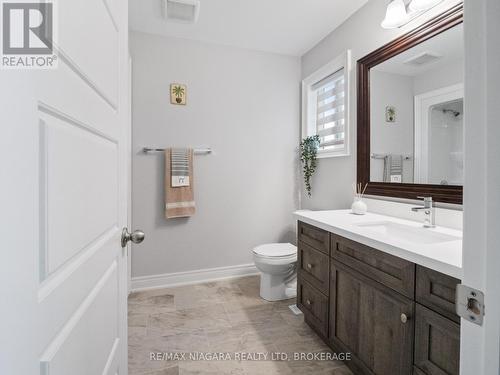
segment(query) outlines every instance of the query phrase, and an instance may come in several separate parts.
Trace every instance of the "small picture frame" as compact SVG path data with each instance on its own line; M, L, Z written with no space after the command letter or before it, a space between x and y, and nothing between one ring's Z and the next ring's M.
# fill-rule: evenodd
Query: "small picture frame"
M186 105L187 88L185 84L172 83L170 86L170 96L171 104L178 105Z
M396 108L393 106L387 106L386 109L385 113L386 117L386 122L391 123L395 123L396 121Z

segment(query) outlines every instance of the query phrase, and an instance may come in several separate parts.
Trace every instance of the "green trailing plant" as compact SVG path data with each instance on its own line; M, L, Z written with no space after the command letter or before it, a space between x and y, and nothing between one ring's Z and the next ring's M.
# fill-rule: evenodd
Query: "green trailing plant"
M316 162L317 152L319 148L320 142L320 138L317 134L313 136L310 136L303 139L300 144L300 159L303 165L303 171L305 186L307 193L310 198L311 195L311 178L315 171L317 165Z

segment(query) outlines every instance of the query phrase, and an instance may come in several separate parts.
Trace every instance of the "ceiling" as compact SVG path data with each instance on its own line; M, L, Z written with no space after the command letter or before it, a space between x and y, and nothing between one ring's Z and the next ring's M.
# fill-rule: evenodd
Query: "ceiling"
M161 0L129 0L129 18L131 30L160 35L183 38L281 54L297 56L301 56L353 14L357 10L369 0L201 0L199 20L196 24L184 24L165 21L162 16Z
M436 70L450 66L459 63L463 63L464 59L464 36L463 23L456 26L426 41L374 67L373 70L378 71L415 77L432 70ZM441 57L438 60L419 66L405 64L406 61L424 53L430 53Z

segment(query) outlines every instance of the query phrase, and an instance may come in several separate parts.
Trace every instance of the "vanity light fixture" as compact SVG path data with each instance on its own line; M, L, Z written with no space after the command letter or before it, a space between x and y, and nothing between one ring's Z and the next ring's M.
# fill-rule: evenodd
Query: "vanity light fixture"
M382 28L389 29L397 28L409 22L409 16L407 12L406 7L404 0L393 0L387 5L386 15L384 19L381 24Z
M405 0L391 0L387 7L386 14L384 19L381 24L382 27L386 29L392 29L401 27L443 1L444 0Z

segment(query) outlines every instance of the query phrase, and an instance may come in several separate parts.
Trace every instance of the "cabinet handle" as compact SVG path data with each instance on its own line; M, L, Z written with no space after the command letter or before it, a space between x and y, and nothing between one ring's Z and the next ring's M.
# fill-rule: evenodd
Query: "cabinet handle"
M309 264L308 262L307 267L309 270L313 268L313 266L310 262Z
M308 299L307 301L306 299L306 304L309 306L313 305L312 304L312 302Z
M400 317L401 322L404 324L406 324L408 320L408 318L406 314L402 313Z

